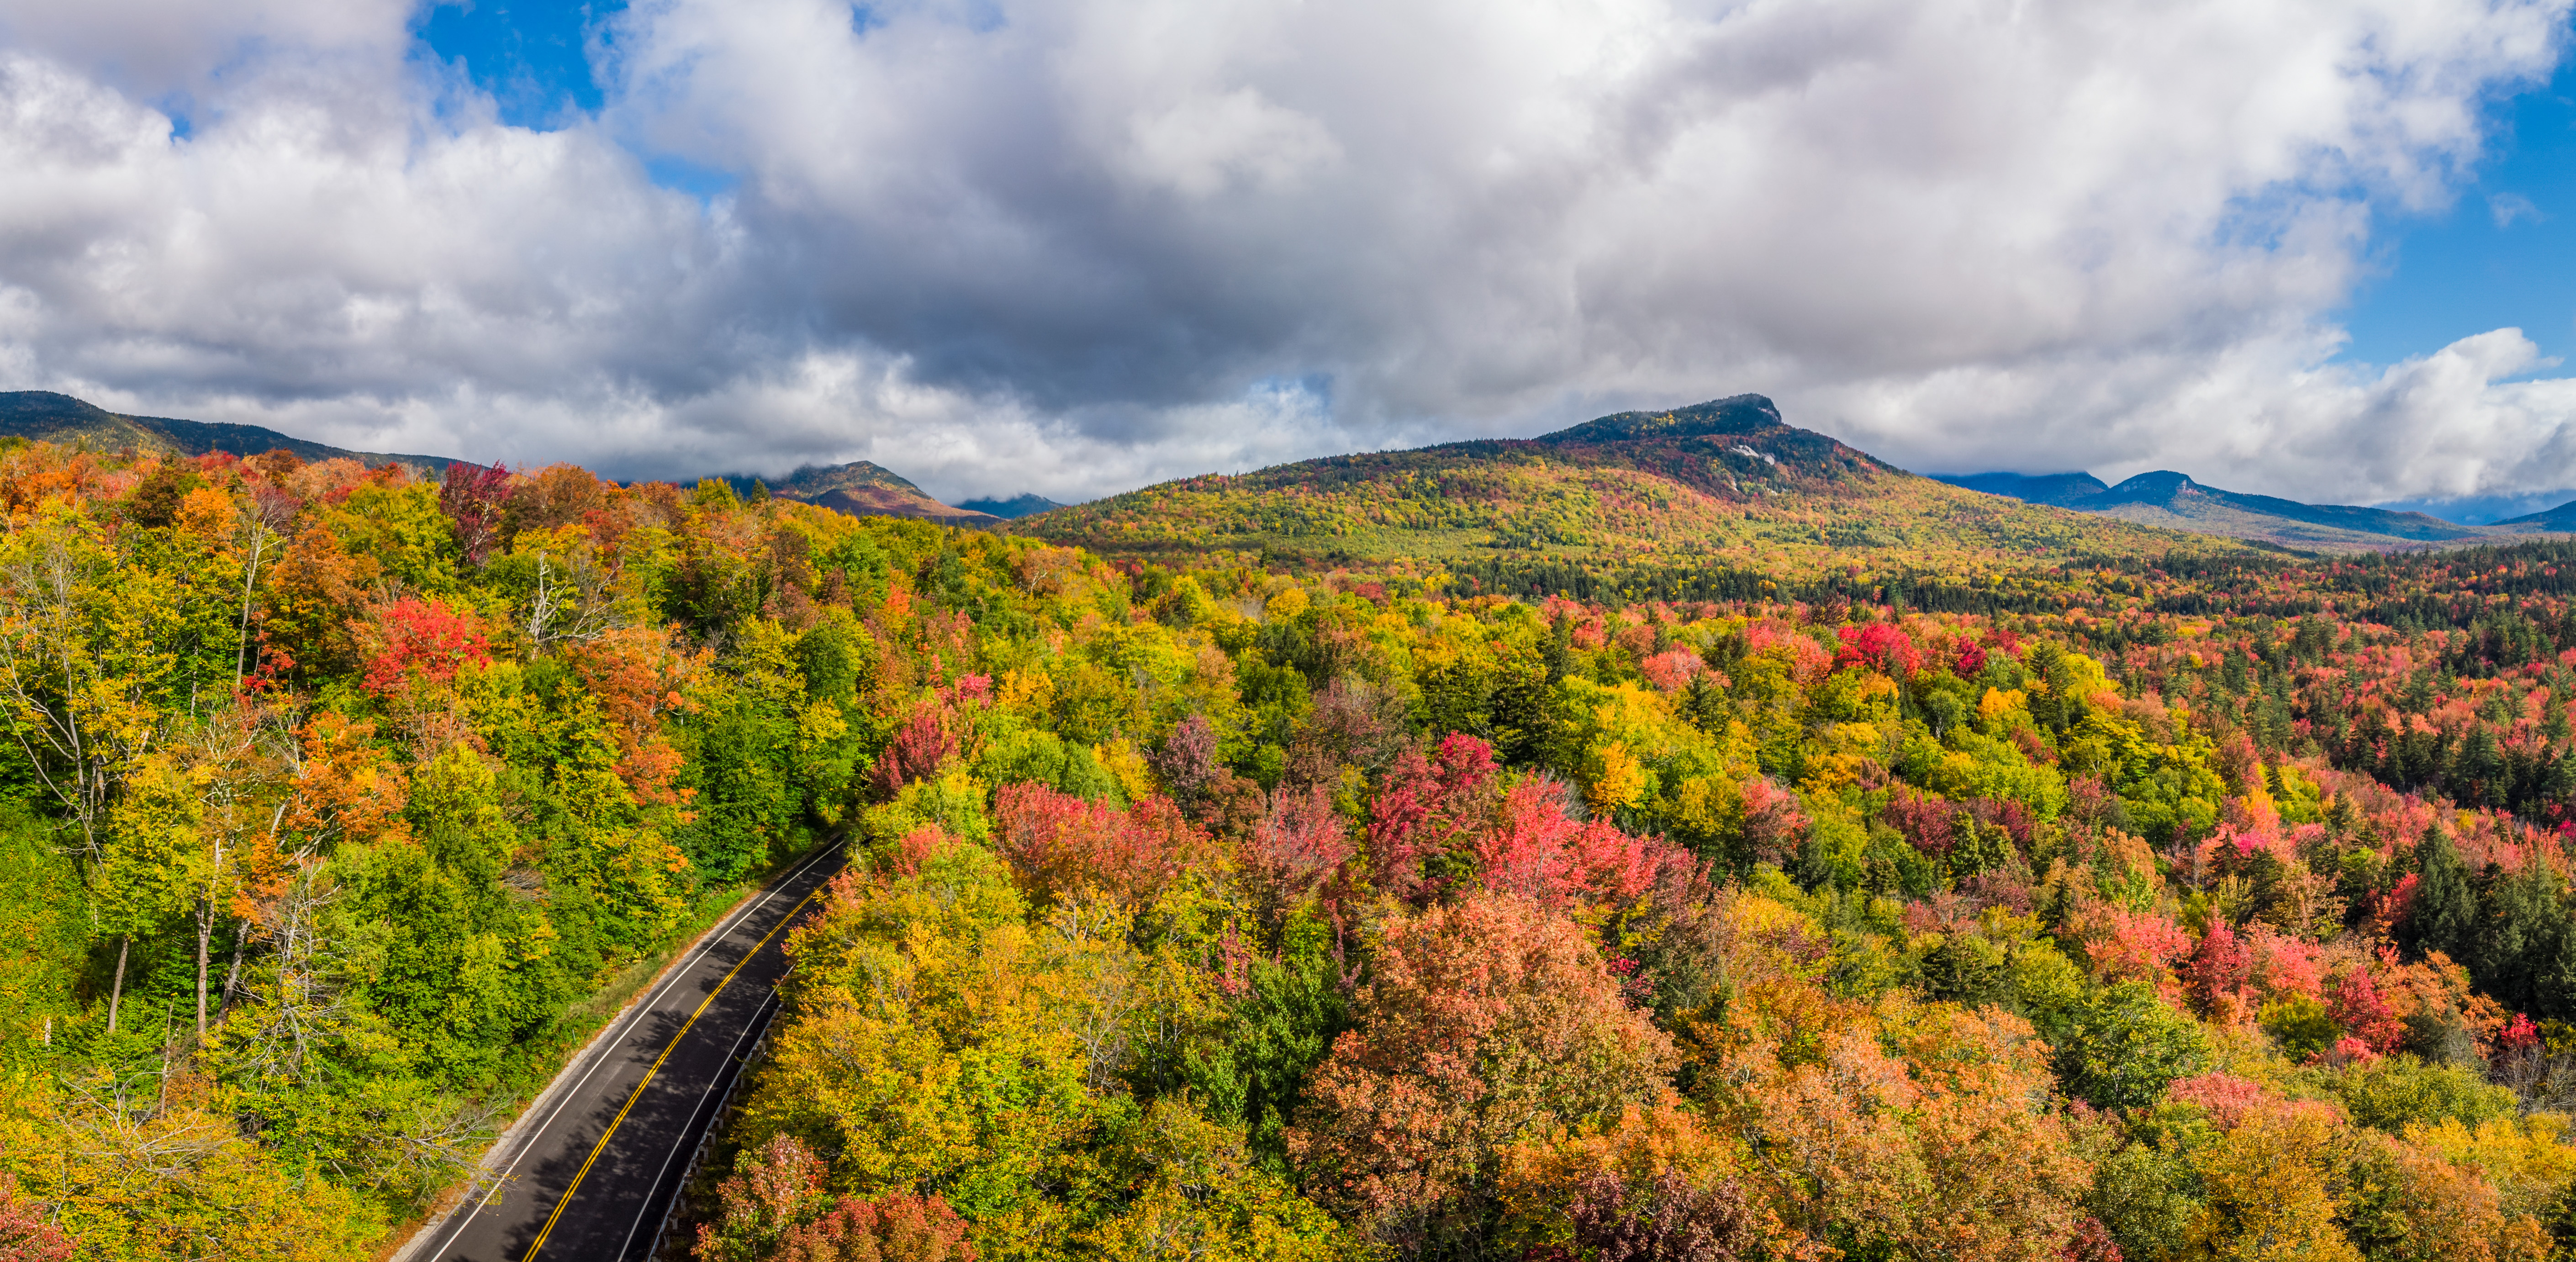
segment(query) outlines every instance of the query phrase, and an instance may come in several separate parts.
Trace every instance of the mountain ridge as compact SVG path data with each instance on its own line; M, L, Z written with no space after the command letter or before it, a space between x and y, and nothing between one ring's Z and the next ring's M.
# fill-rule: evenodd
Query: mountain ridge
M1243 474L1179 479L1076 507L1029 495L950 506L872 461L801 467L767 490L773 495L856 516L888 515L975 529L1011 528L1115 552L1223 541L1361 556L1718 559L1755 563L1786 554L1809 563L1858 549L2004 550L2017 560L2091 550L2125 554L2150 546L2149 537L2084 528L1930 502L1905 480L2152 531L2322 551L2386 550L2576 530L2576 501L2490 525L2464 525L2414 511L2316 504L2214 488L2172 469L2141 473L2112 486L2088 473L1914 475L1821 433L1788 424L1772 399L1749 392L1667 410L1617 412L1528 439L1473 439L1405 451L1323 457ZM0 391L0 436L190 455L286 450L308 461L337 458L404 465L434 480L462 460L417 454L354 451L251 425L119 414L56 391ZM1198 497L1192 513L1237 518L1219 529L1154 521L1144 502L1174 492ZM1403 502L1426 474L1441 484L1449 506L1334 503L1352 487ZM1871 511L1837 501L1893 495L1907 504ZM1259 505L1228 510L1214 501L1248 493ZM722 475L746 493L757 479Z
M1720 436L1756 433L1775 426L1789 429L1773 400L1758 394L1743 394L1660 412L1632 411L1612 414L1540 436L1535 442L1557 444Z
M480 468L472 462L417 454L356 451L295 437L259 426L128 415L109 411L76 397L51 391L0 391L0 436L47 442L85 442L111 450L129 447L183 456L198 456L221 452L246 457L283 449L307 461L340 458L357 459L370 465L399 464L436 479L451 463Z
M2066 507L2073 501L2101 495L2110 491L2109 485L2088 472L2030 475L2011 472L1994 472L1960 475L1931 474L1926 476L1963 488L2039 504Z
M220 451L245 457L283 449L308 462L345 457L374 466L398 463L433 481L442 479L450 465L483 468L474 462L420 454L356 451L297 437L260 426L121 414L57 391L0 391L0 437L57 443L79 443L110 450L130 448L191 457ZM770 493L856 516L880 515L915 518L959 527L990 528L1005 520L996 515L952 507L930 497L908 480L867 460L838 465L800 467ZM740 491L749 492L756 480L748 475L723 475Z
M2509 519L2498 524L2503 526L2528 525L2551 531L2576 531L2576 499L2567 503L2535 513Z
M1117 555L1232 549L1364 563L1403 561L1529 574L1559 573L1570 567L1712 573L1914 572L1926 567L1971 576L2110 555L2140 556L2243 545L1985 495L1915 475L1821 433L1789 425L1763 395L1736 395L1686 407L1612 414L1531 439L1470 439L1410 450L1329 456L1240 474L1186 477L1012 523L1004 529Z
M2346 505L2324 505L2213 488L2175 470L2157 470L2137 474L2112 487L2086 472L2033 475L2005 472L1934 476L1944 482L1985 493L2177 529L2325 550L2468 542L2498 535L2530 532L2457 524L2421 512Z
M773 496L826 508L852 516L892 516L931 521L938 524L970 528L992 528L1005 519L992 514L956 507L936 500L907 479L870 461L860 460L838 465L804 465L773 486L743 473L722 476L740 492L749 492L757 481Z

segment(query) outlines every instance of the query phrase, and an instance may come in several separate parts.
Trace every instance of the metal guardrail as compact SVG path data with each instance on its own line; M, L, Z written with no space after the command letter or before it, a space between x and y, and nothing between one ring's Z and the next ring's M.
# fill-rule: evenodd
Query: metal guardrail
M682 1209L687 1202L689 1190L703 1170L706 1159L720 1135L726 1132L735 1112L735 1098L741 1086L764 1057L777 1014L778 985L774 985L765 1002L771 1010L759 1020L759 1033L748 1050L741 1055L712 1116L693 1148L654 1237L648 1259L663 1259L676 1231L683 1223ZM687 1247L684 1242L679 1258L687 1258ZM780 986L793 971L792 965L789 974L781 974Z

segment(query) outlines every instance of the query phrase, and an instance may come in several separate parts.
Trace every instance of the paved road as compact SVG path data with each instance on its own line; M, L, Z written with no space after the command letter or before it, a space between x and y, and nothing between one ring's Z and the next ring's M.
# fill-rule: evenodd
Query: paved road
M787 968L782 946L787 923L840 867L840 850L833 846L800 862L727 917L607 1033L566 1069L486 1162L498 1167L448 1219L429 1228L409 1252L411 1262L529 1262L540 1257L571 1262L622 1262L648 1255L693 1153L742 1063L776 1009L774 987Z

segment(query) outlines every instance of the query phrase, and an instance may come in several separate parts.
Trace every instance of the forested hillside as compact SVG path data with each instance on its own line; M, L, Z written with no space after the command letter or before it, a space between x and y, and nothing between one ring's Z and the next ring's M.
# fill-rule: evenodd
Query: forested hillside
M0 698L9 718L0 949L0 1256L52 1257L46 1242L77 1241L80 1257L363 1258L457 1178L510 1110L658 964L660 951L729 902L741 883L844 821L877 736L869 718L875 654L848 602L879 606L895 573L940 548L940 530L781 504L746 509L723 485L619 491L569 467L523 477L459 470L444 486L342 460L303 465L290 455L124 463L23 443L0 453Z
M254 425L126 415L109 412L84 400L49 391L0 391L0 436L110 452L129 449L185 458L223 451L243 458L281 449L305 461L350 457L371 465L394 463L435 478L452 461L430 456L345 450Z
M1225 550L1293 565L1421 563L1475 576L1482 590L1529 596L1570 589L1580 575L1616 589L1656 586L1695 598L1760 595L1759 583L1840 572L1878 584L1924 574L1955 583L1985 573L2196 548L2222 554L2240 547L2231 541L2192 537L1974 492L1904 472L1818 433L1785 424L1769 400L1749 394L1661 413L1621 413L1532 440L1489 440L1310 460L1239 475L1183 479L1028 518L1010 529L1063 544L1152 559Z
M384 1247L663 950L768 865L844 830L858 857L792 939L787 1004L703 1193L695 1256L717 1260L1147 1258L2545 1259L2576 1241L2576 930L2566 878L2576 823L2576 552L2563 545L2314 563L2242 551L2128 555L2013 585L1906 592L1832 573L1782 574L1769 600L1515 599L1433 564L1337 569L1111 561L1043 541L740 500L723 484L613 488L573 468L449 479L273 457L117 464L41 446L0 451L0 665L13 735L0 1018L0 1248L25 1257L367 1257Z

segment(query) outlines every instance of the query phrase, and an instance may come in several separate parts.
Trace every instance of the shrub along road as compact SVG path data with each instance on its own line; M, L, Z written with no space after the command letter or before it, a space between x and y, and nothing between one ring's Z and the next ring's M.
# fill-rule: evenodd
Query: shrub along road
M536 1258L610 1261L648 1255L699 1144L743 1063L775 1012L774 987L788 968L783 946L787 924L840 868L840 848L833 845L801 861L731 913L611 1029L566 1067L522 1119L522 1127L496 1145L473 1195L425 1231L408 1254L414 1262L527 1262Z

